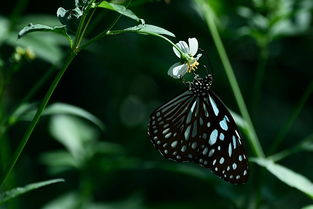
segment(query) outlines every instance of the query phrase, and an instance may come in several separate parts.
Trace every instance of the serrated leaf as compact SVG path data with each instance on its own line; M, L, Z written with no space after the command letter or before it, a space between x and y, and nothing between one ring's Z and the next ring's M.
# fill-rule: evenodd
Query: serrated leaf
M124 29L125 30L119 30L109 31L108 34L118 34L128 32L133 32L141 34L159 35L167 35L173 37L175 37L175 35L169 31L160 27L152 25L146 24L143 24L136 26Z
M108 9L116 12L120 13L120 14L135 20L139 22L141 21L141 19L135 15L132 11L126 8L125 6L112 3L110 3L106 1L102 1L97 7Z
M20 187L4 192L0 194L0 204L1 204L11 199L31 191L42 187L61 182L64 182L64 179L54 179L52 180L44 181L30 184L24 187Z
M265 168L280 180L290 186L297 189L306 194L310 197L313 198L313 185L311 181L305 177L285 167L275 163L271 160L266 159L262 158L253 158L252 161Z
M56 26L52 27L45 25L38 24L34 24L30 23L30 24L24 27L18 34L18 39L19 39L25 35L32 32L53 32L61 34L65 36L67 36L65 28L65 26Z

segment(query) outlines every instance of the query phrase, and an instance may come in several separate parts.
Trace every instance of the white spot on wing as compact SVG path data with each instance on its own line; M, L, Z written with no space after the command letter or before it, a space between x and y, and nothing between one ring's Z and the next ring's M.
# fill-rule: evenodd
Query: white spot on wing
M184 152L185 152L187 148L185 144L183 147L182 145L181 151Z
M214 154L215 150L213 149L211 149L209 153L209 157L210 157Z
M232 148L231 143L229 143L228 150L229 157L231 157L232 153Z
M217 139L218 131L215 129L214 129L211 134L210 136L209 143L211 145L215 144Z
M233 141L233 146L235 150L237 145L236 143L236 140L235 136L232 137Z
M184 136L187 141L189 139L191 126L188 126L186 130L185 131Z
M166 135L165 136L166 139L170 138L172 135L171 131L170 133L169 133Z
M228 127L225 116L224 119L219 122L220 127L224 130L227 131L228 129Z
M224 134L222 133L221 132L219 138L222 142L224 139Z
M171 147L175 148L177 146L178 142L179 141L175 141L171 143Z
M192 149L195 149L197 146L197 142L193 142L192 145Z
M213 109L215 115L217 116L219 112L219 110L216 104L212 98L210 97L209 97L211 105L212 105Z

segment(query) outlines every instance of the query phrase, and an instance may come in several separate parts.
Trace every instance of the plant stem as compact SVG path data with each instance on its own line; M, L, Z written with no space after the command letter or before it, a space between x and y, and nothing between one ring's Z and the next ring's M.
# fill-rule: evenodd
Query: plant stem
M203 10L207 23L217 49L223 65L230 84L240 111L242 115L248 126L248 137L250 145L254 154L258 157L264 157L264 154L251 120L246 106L239 87L236 79L231 65L220 37L215 23L213 15L209 7L204 1L200 0L196 0L200 5Z
M122 14L119 14L114 20L110 26L105 30L89 40L84 44L80 47L80 49L84 49L96 41L101 39L107 35L108 35L108 33L116 24L120 18L121 18ZM128 8L130 4L131 4L133 0L130 0L126 6L126 8Z
M14 154L12 159L8 165L7 169L3 176L1 176L0 181L0 190L4 185L14 167L30 137L42 114L52 95L68 67L76 56L79 50L78 51L79 47L80 40L84 37L86 29L87 28L90 21L88 21L86 25L85 23L85 19L88 14L88 9L83 15L82 19L80 21L73 48L71 49L66 58L63 66L56 76L45 95L42 101L39 106L37 111L33 119L27 129L17 149ZM92 0L91 3L92 3L96 0ZM89 7L90 9L90 4Z
M260 45L260 53L259 58L258 65L255 77L255 81L252 93L252 112L256 112L258 107L258 105L261 95L262 84L263 82L266 68L266 64L268 59L268 50L266 42L265 44Z
M69 65L72 61L76 55L76 54L71 51L68 56L63 67L62 68L58 73L56 77L53 81L47 92L44 97L36 113L20 143L17 149L14 154L12 159L9 164L8 168L6 170L5 174L1 177L0 182L0 188L2 188L3 187L5 182L9 176L13 169L17 161L29 139L31 135L41 116L41 115L49 101L51 97L62 77Z
M26 95L20 102L13 110L11 114L4 119L0 126L3 128L0 131L0 136L5 133L6 130L8 125L14 125L12 124L8 124L10 120L11 115L23 104L30 100L35 94L48 80L52 75L55 70L55 66L52 66L31 89Z
M270 152L268 153L274 153L283 140L287 135L289 131L292 126L303 108L304 104L305 104L309 97L313 92L313 81L311 81L305 91L295 108L287 121L282 127L275 138L275 139L270 149Z
M311 134L303 140L302 141L299 145L291 147L291 148L280 152L270 156L267 158L273 160L275 162L276 162L282 159L287 157L288 156L296 153L301 151L305 151L305 149L307 145L307 143L311 143L312 142L309 142L313 140L313 134Z
M93 10L87 21L83 30L82 29L82 34L85 34L86 30L87 29L90 22L96 10L96 8L94 9ZM83 38L83 35L78 41L77 46L80 46L80 44Z

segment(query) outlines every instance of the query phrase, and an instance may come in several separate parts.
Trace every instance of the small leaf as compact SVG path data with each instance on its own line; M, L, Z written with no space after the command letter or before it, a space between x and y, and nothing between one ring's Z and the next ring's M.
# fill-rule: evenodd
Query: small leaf
M98 3L98 7L107 9L120 13L122 15L126 16L139 22L141 21L141 19L135 15L132 11L126 8L125 6L112 3L110 3L106 1L102 1L99 5Z
M7 191L0 194L0 204L1 204L11 199L16 197L33 190L43 187L48 185L57 183L62 182L64 182L64 179L52 179L54 180L50 180L41 182L33 183L21 188L20 187L12 189L12 190Z
M75 6L77 7L81 7L81 8L86 6L88 2L89 4L90 0L75 0Z
M13 113L10 117L9 120L9 124L12 125L14 124L21 119L26 115L30 113L28 112L34 111L35 107L35 104L32 104L27 103L20 105Z
M66 25L66 29L71 32L75 31L77 29L79 22L80 17L83 15L83 12L77 7L73 9L67 10L61 7L57 9L57 17L58 17L60 22L64 25Z
M37 31L46 32L53 32L61 34L67 36L65 29L65 26L56 26L52 27L45 25L38 24L34 24L30 23L30 24L24 27L18 34L18 39L19 39L25 35L32 32L39 32Z
M125 30L121 30L109 31L109 34L118 34L126 32L133 32L141 34L161 35L166 35L170 36L175 37L175 35L167 30L157 26L146 24L142 24L137 26L136 26L124 29Z
M261 166L265 167L268 171L274 175L283 182L290 186L295 188L301 191L306 194L310 197L313 198L313 185L311 181L305 177L285 167L278 164L276 164L271 160L266 159L262 158L255 158L251 160Z

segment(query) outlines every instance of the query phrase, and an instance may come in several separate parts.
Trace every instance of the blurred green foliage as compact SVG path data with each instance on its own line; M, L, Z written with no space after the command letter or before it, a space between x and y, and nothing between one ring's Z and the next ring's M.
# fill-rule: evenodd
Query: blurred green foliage
M88 36L81 41L86 44L90 38L108 29L113 30L110 36L104 36L95 44L91 44L79 54L69 68L52 98L14 170L1 192L26 184L54 178L64 178L65 182L30 192L2 204L0 208L87 209L194 208L305 208L312 208L312 162L313 101L311 96L313 89L313 39L312 16L313 2L309 0L255 0L251 1L201 0L133 0L126 11L119 4L126 5L130 2L123 0L114 0L97 9L87 30ZM179 164L165 160L152 146L146 135L146 126L149 115L157 106L182 92L186 87L167 75L167 71L176 58L172 51L172 46L155 37L138 35L154 33L172 36L173 43L193 36L197 38L205 56L201 60L214 76L213 88L234 113L239 112L205 18L200 1L207 5L216 23L260 141L267 159L255 158L250 164L250 179L247 184L238 186L230 185L218 179L207 170L191 164ZM4 1L0 10L0 177L4 174L7 166L23 136L53 78L63 64L68 48L66 39L60 33L32 32L17 40L20 30L29 23L60 27L62 23L66 25L68 40L74 38L78 23L87 1L63 1L49 1L44 3L25 0L17 0L13 2ZM236 121L246 134L246 122L237 114ZM119 18L114 27L110 28L120 13L126 15ZM252 148L246 144L249 154L253 158ZM143 23L143 18L147 25L132 26ZM52 30L46 27L35 30ZM61 6L58 12L59 22L55 11ZM29 191L30 186L21 191Z

